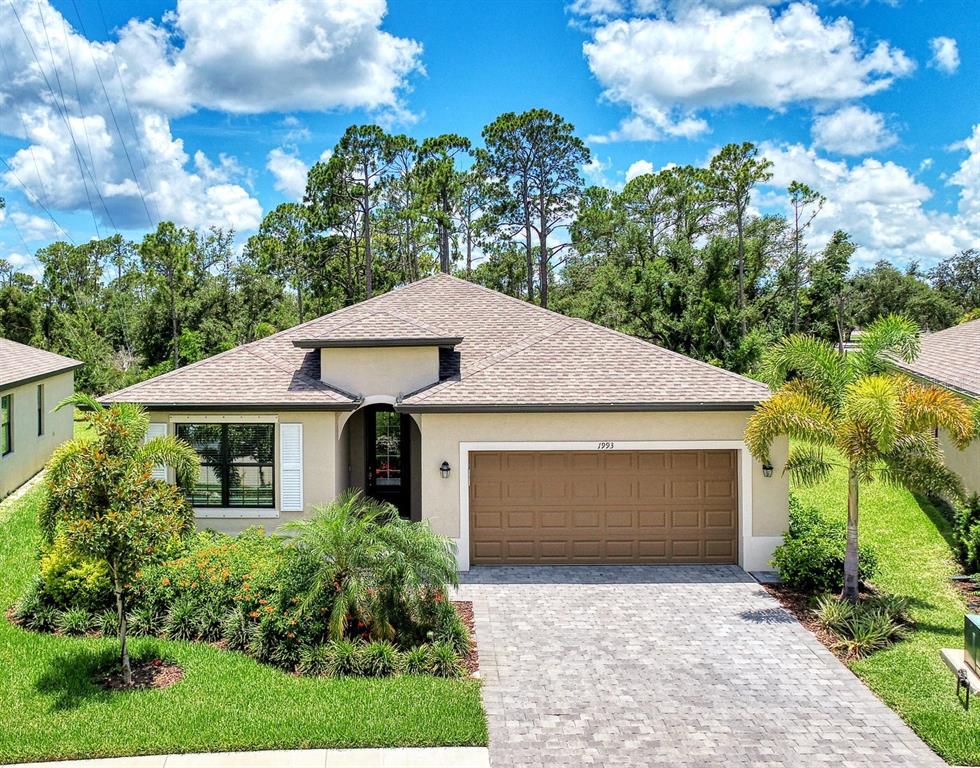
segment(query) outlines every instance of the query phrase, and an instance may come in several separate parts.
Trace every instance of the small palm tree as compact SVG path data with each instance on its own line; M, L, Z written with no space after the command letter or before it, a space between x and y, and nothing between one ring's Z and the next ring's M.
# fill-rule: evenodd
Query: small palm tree
M910 363L919 352L919 330L912 321L895 314L875 321L861 336L857 350L846 354L827 342L802 334L794 334L777 343L764 360L764 377L776 392L756 409L747 426L745 436L750 451L757 460L769 462L772 443L777 436L787 436L794 442L784 469L796 482L805 485L824 480L838 463L835 454L842 455L848 478L847 527L843 597L854 602L858 595L858 518L860 485L876 479L918 492L954 500L964 496L960 478L944 466L942 453L934 434L936 428L946 429L957 446L966 447L974 431L973 413L965 401L944 388L924 385L896 372L889 362L896 358Z
M316 570L300 608L304 611L327 600L331 601L327 630L330 639L339 640L345 636L350 619L356 615L369 625L371 634L378 639L391 639L394 635L393 621L396 615L410 610L420 596L458 583L454 545L451 540L433 534L427 526L400 519L394 507L363 496L360 491L352 489L345 492L328 505L317 508L311 518L283 525L280 530L293 537L293 544L316 561Z
M48 543L60 535L77 554L106 562L116 599L121 666L125 685L132 684L127 642L127 586L140 567L165 557L172 546L192 528L192 513L182 493L175 487L151 477L154 464L172 465L180 482L193 482L198 472L198 456L188 444L173 437L160 437L144 442L150 422L143 408L132 404L116 404L107 408L88 395L77 394L58 404L57 409L71 405L82 407L82 419L92 428L89 436L68 441L56 450L47 467L47 499L41 513L41 526Z

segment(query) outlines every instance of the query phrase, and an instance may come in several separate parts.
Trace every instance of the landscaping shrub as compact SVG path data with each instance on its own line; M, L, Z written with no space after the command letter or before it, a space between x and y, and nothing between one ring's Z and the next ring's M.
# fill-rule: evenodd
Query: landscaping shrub
M30 581L27 588L13 606L11 615L14 622L27 626L44 603L45 597L42 578L38 575Z
M222 639L230 650L244 651L249 645L254 625L240 606L235 606L228 611L222 619L221 630Z
M222 615L220 606L212 603L207 603L199 608L194 615L194 620L196 635L201 641L213 642L221 639L222 635Z
M843 567L846 544L846 526L826 520L816 509L802 505L795 496L791 495L789 505L789 527L784 539L784 544L776 549L771 562L778 572L783 583L790 588L805 593L839 592L843 586ZM878 567L874 550L863 544L859 549L859 576L862 582L870 581Z
M96 610L114 605L114 601L106 563L82 557L73 552L65 538L59 536L42 556L40 562L40 572L45 591L54 605L62 609L78 607Z
M25 620L23 625L27 628L36 631L46 632L53 631L56 627L59 615L59 612L53 605L42 604Z
M117 636L119 628L118 617L117 611L113 609L105 609L96 617L95 624L101 634L105 637L113 637Z
M430 673L439 677L454 678L461 677L465 671L458 654L451 644L443 642L437 642L432 644L430 652Z
M971 574L980 572L980 496L974 494L964 503L951 511L947 504L939 508L945 509L953 528L954 550L958 560L966 572Z
M329 642L327 651L329 669L331 674L338 677L362 675L362 657L363 643L346 639Z
M142 604L137 606L127 615L127 625L129 633L136 637L149 637L158 635L162 631L164 624L164 618L153 604Z
M367 644L364 648L362 654L362 673L368 676L383 677L393 675L399 670L400 656L398 649L392 644L386 641L377 641Z
M908 614L909 604L906 598L888 595L877 595L852 603L835 596L820 597L814 610L819 623L838 637L836 648L842 651L849 658L861 658L904 637L911 622Z
M297 665L297 672L303 675L318 676L331 674L331 663L332 659L329 646L325 644L304 645L299 652L299 659Z
M431 650L429 646L423 645L411 648L405 651L402 656L401 666L404 673L410 675L421 675L428 674L431 669Z
M57 630L63 634L71 636L80 636L85 634L90 631L93 625L94 621L92 614L87 609L80 607L73 607L57 613L56 626Z
M191 640L197 637L198 624L197 622L198 610L193 601L188 597L182 597L171 605L164 622L163 631L167 638L174 640Z

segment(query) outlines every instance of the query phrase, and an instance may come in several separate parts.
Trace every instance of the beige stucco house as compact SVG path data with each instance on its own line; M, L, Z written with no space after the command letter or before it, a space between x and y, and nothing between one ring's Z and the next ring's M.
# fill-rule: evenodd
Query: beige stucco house
M755 405L770 394L765 385L617 332L552 312L456 278L437 275L107 396L106 401L140 402L151 411L151 434L178 434L197 448L202 458L201 481L188 491L200 525L233 532L258 523L272 529L353 486L395 505L404 517L427 521L436 532L457 540L459 564L600 563L737 563L748 569L764 569L787 524L787 480L751 459L743 441L743 428ZM774 463L784 462L787 446L784 440L775 446Z
M922 336L920 356L911 364L896 362L896 367L919 379L943 386L971 401L980 401L980 320L974 320L940 331ZM945 432L940 431L939 438L947 466L960 475L969 493L980 493L980 439L973 441L965 450L959 450Z
M56 354L0 338L0 498L6 496L43 468L56 446L73 436L73 413L70 407L53 413L54 406L74 392L73 371L83 363Z

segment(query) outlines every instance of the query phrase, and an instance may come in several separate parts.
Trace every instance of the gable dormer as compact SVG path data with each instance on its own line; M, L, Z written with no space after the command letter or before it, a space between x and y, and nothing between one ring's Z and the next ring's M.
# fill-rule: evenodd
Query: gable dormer
M382 396L396 398L439 382L440 376L440 349L451 349L462 342L462 337L449 335L431 327L389 312L381 311L363 315L327 330L314 337L293 340L295 347L319 350L321 381L342 391L363 397Z

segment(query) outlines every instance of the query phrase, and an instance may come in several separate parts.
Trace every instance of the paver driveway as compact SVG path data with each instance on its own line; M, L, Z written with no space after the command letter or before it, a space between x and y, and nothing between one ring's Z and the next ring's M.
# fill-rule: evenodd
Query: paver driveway
M493 765L508 768L596 765L629 766L804 768L811 766L903 766L925 768L945 765L909 728L751 578L737 567L580 567L476 568L464 575L459 596L474 603Z

